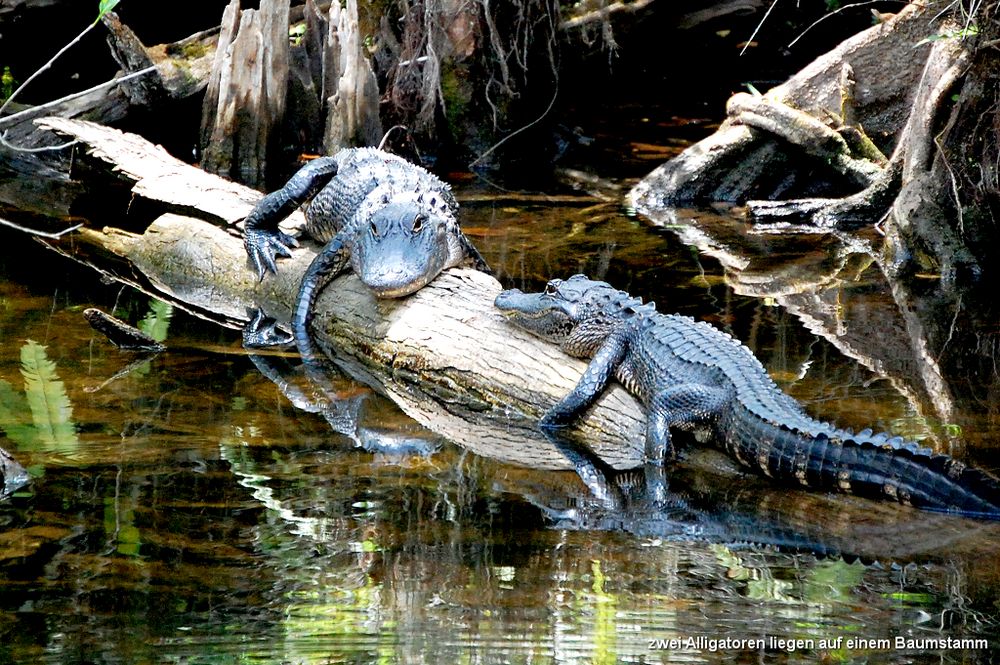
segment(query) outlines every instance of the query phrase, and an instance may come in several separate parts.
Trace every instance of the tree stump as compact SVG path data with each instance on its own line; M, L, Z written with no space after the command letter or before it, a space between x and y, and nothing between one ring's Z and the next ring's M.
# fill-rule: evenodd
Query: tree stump
M324 139L324 148L327 154L333 154L343 148L378 145L382 137L382 131L379 115L379 91L376 78L363 50L358 20L357 0L348 0L344 9L336 2L332 3L328 23L329 27L323 64L323 98L327 105L326 128Z
M982 8L975 17L958 17L959 8L913 2L887 21L854 36L763 96L736 95L728 106L729 116L717 132L650 173L629 194L636 208L654 220L669 206L720 200L746 204L748 218L755 223L804 225L813 229L844 229L883 224L888 239L882 265L892 273L905 267L939 273L947 283L958 277L977 278L987 269L997 235L994 214L997 179L982 175L993 171L998 151L990 127L997 117L995 38L1000 29L989 17L995 8ZM969 137L950 132L966 117ZM967 26L978 18L979 44ZM890 157L884 161L867 136ZM989 151L969 150L972 145L989 145Z
M232 0L224 12L218 49L213 64L213 71L204 102L201 135L203 169L210 172L231 177L245 184L256 187L264 187L268 161L272 153L275 130L283 120L286 100L289 56L289 5L281 0L262 0L258 10L239 10L239 0Z

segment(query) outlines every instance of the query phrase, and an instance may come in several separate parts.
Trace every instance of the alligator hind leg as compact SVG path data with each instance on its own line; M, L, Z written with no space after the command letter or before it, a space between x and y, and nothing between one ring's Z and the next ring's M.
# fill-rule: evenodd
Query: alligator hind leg
M278 223L326 186L338 171L338 165L334 157L322 157L311 161L296 172L282 188L263 197L244 220L244 244L251 262L262 281L267 272L277 273L275 256L291 257L290 248L298 245L295 239L279 230Z
M459 233L459 241L462 246L466 261L471 267L487 274L492 275L493 271L475 246L461 233Z
M724 389L698 384L680 384L665 389L653 395L647 406L649 411L647 425L645 454L647 462L654 464L662 464L667 460L674 460L675 452L670 433L670 427L688 428L715 420L730 397Z

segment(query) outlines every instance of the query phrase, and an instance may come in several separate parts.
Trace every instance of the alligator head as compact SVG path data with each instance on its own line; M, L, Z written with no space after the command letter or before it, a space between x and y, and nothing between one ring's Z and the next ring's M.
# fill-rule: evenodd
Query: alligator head
M380 298L399 298L415 292L430 282L444 269L455 264L449 227L458 227L453 218L430 206L425 206L417 202L402 202L387 205L374 212L366 228L361 230L351 256L352 267L363 283Z
M567 354L578 357L591 357L613 328L624 318L643 304L640 300L603 282L591 280L579 273L566 280L554 279L548 282L544 291L539 293L524 293L517 289L502 291L495 300L495 306L515 325L562 348Z

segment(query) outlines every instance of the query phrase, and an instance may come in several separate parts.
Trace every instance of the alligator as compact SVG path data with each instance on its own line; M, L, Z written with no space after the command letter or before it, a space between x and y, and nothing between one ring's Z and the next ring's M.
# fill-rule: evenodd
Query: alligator
M544 415L539 424L544 430L568 426L599 397L613 376L644 404L648 412L645 453L647 463L662 464L675 456L670 427L686 430L713 429L717 444L740 463L775 480L818 490L835 490L873 498L887 499L929 510L1000 519L1000 481L985 472L907 440L866 429L857 433L809 417L798 402L779 389L750 350L732 336L688 317L658 313L654 306L606 284L578 274L566 280L552 279L541 293L523 293L516 289L501 292L494 303L513 324L559 346L570 356L592 359L574 389Z
M426 170L392 154L373 148L347 148L332 156L318 158L301 167L282 188L263 197L244 220L244 243L250 260L262 281L268 272L277 273L276 256L291 256L290 249L299 243L278 228L278 223L307 200L305 233L325 245L304 274L294 308L292 326L296 341L306 340L314 303L319 292L349 263L360 279L379 298L400 298L419 290L446 268L466 265L489 273L487 263L462 232L457 217L458 205L448 185Z

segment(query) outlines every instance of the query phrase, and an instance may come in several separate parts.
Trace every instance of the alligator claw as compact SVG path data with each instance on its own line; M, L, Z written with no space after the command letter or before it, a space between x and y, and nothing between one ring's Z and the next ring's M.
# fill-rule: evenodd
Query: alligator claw
M261 348L290 345L293 341L292 335L286 331L278 329L276 320L265 316L262 310L258 308L254 313L252 319L243 327L243 344L245 348Z
M267 272L276 273L277 269L275 260L276 256L291 257L291 248L298 247L298 241L293 237L283 232L257 229L247 229L244 235L244 244L251 262L262 282Z

